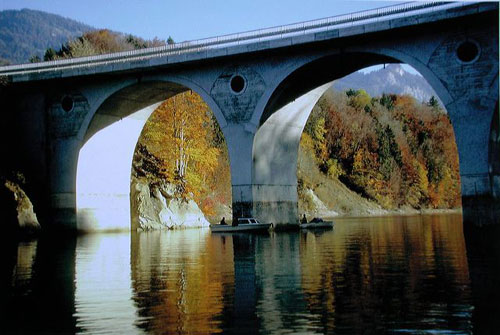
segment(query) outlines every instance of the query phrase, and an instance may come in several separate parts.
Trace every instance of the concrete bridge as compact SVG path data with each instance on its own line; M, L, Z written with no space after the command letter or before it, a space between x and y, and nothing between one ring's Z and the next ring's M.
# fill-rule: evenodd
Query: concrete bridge
M54 227L85 230L130 229L130 178L132 155L144 123L158 103L183 91L191 90L199 94L213 111L223 131L229 150L232 181L233 216L252 215L264 221L285 224L298 223L296 162L300 136L311 109L333 80L368 66L384 63L406 63L419 71L435 90L452 118L459 155L463 203L498 204L500 169L498 146L498 3L427 3L417 2L291 25L171 45L164 47L58 61L0 67L2 120L1 127L1 155L5 168L23 171L30 183L28 191L42 220Z

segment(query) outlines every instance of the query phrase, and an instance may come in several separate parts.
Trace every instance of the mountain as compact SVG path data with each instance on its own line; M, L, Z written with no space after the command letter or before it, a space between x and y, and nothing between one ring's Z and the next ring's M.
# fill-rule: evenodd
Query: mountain
M37 55L43 58L46 49L50 47L55 49L59 49L63 43L95 28L61 16L40 11L27 9L20 10L10 10L0 11L0 65L6 61L12 64L28 62L31 56Z
M382 93L389 93L403 95L410 95L419 101L427 101L433 96L438 97L432 88L423 77L417 74L412 74L404 70L402 66L398 64L390 64L383 68L367 73L359 71L351 74L341 79L334 82L333 87L336 90L342 91L350 89L363 89L373 97L382 95Z

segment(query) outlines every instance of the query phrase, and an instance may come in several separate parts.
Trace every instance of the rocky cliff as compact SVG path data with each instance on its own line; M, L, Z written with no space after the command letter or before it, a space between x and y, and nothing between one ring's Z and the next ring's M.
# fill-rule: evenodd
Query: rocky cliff
M170 185L165 183L158 185L151 185L144 179L133 178L132 182L131 195L132 229L137 230L170 229L199 228L209 226L209 222L205 218L198 206L193 200L184 200L173 197L173 191Z
M18 184L9 180L4 181L4 186L11 192L15 202L17 215L17 222L19 230L23 233L33 233L39 231L41 228L36 215L34 211L33 206L30 200L26 194Z

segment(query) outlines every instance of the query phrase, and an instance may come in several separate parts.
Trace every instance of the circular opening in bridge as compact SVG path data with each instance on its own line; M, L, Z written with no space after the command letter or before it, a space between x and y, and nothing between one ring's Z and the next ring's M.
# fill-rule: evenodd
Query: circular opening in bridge
M74 104L72 97L68 96L64 96L61 101L61 104L62 108L65 112L69 112L73 110Z
M479 56L479 47L476 42L470 41L465 41L458 46L456 53L459 60L464 63L471 63L475 61Z
M230 83L231 90L235 93L238 94L242 93L245 88L246 84L246 82L244 78L240 75L235 75L231 78Z

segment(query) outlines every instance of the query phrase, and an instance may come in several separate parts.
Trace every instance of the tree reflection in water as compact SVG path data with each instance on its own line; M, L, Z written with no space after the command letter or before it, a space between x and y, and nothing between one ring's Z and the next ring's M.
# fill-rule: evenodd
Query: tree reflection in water
M310 233L303 234L301 241L301 263L303 267L303 288L310 312L318 315L317 324L324 332L347 333L361 333L368 329L379 332L390 330L394 331L445 330L470 331L472 310L469 277L461 220L442 216L428 217L400 218L391 222L386 218L363 220L347 220L337 225L335 233L316 236Z
M166 333L215 333L220 331L220 326L226 313L225 309L228 304L227 299L234 293L234 272L232 239L211 239L208 231L200 230L185 230L183 231L167 231L145 232L132 235L132 277L135 294L133 298L137 306L140 318L137 324L140 328L149 331L160 331Z
M198 232L157 232L137 234L132 243L132 271L136 302L140 317L138 324L141 328L150 331L178 332L273 333L286 329L293 332L360 333L367 329L375 331L409 331L436 330L471 332L472 307L468 267L460 216L424 216L423 217L383 218L360 220L339 220L334 230L319 232L253 234L202 234Z
M251 234L212 234L207 230L161 231L136 233L87 235L75 238L51 239L45 236L33 241L4 243L0 293L2 333L172 333L333 333L337 334L403 332L487 333L497 328L498 320L489 314L498 315L498 236L483 236L491 230L468 232L466 252L461 216L443 215L391 218L337 219L334 230Z

